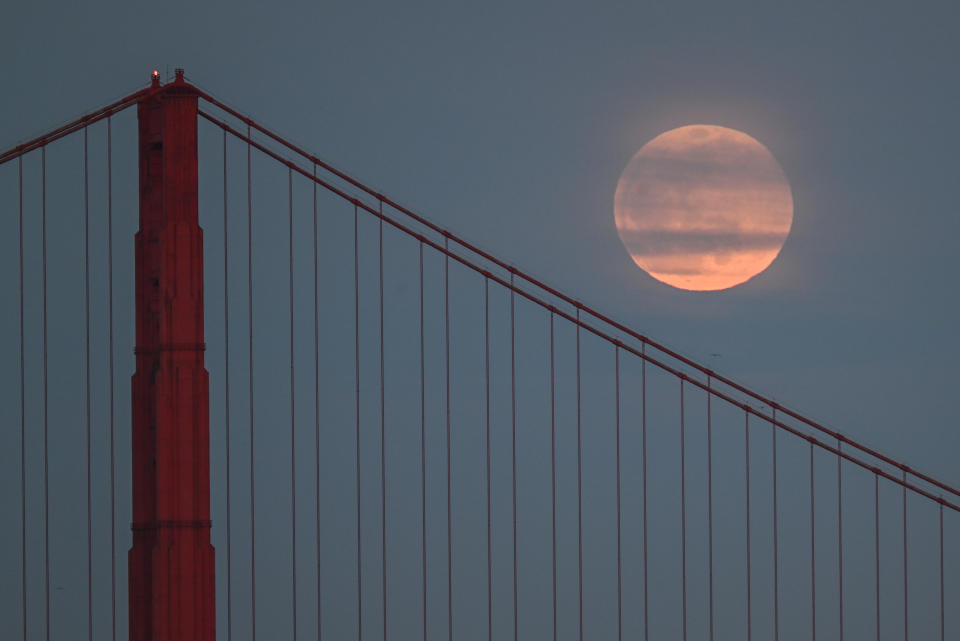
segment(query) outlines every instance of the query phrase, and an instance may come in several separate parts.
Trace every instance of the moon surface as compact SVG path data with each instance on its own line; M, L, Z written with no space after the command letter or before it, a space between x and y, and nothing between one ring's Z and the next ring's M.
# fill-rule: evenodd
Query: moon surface
M713 125L690 125L667 131L648 142L630 160L618 181L614 202L615 223L621 240L635 263L653 277L676 288L699 291L722 290L741 284L766 269L777 257L791 229L794 207L790 186L778 162L762 143L741 131Z

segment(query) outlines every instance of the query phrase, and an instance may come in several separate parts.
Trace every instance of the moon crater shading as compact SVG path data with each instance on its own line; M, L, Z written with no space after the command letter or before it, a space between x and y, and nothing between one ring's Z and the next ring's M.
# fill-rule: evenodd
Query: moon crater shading
M778 255L790 231L793 217L793 201L789 184L778 162L760 142L740 131L713 125L690 125L665 132L644 145L630 160L618 181L614 202L615 223L620 238L634 262L651 276L676 288L701 291L726 289L745 282L768 267Z

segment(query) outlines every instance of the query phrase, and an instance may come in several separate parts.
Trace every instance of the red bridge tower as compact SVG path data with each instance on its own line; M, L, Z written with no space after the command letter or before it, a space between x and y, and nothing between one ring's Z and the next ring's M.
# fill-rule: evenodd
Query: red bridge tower
M214 641L215 635L214 552L210 539L208 375L204 366L203 277L202 231L198 224L197 93L177 69L176 80L138 104L139 137L140 225L136 238L136 370L133 380L133 546L129 553L130 641ZM154 73L154 87L161 86Z

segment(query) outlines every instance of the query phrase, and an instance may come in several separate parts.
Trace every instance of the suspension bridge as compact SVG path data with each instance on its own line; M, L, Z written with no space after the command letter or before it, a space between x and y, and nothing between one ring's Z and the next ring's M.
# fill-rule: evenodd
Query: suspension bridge
M960 491L774 401L654 341L435 224L282 137L191 83L180 70L165 84L156 73L148 87L0 155L0 285L5 303L0 325L3 393L0 411L0 587L0 619L6 639L254 640L259 639L524 640L960 639Z

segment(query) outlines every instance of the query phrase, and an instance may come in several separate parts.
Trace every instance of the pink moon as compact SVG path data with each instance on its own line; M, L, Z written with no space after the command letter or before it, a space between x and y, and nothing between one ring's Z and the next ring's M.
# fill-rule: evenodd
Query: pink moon
M742 132L714 125L690 125L667 131L648 142L631 158L618 181L614 201L615 222L619 236L634 263L654 278L676 288L697 291L723 290L742 284L768 268L779 253L791 229L794 206L790 186L778 162L762 143Z

